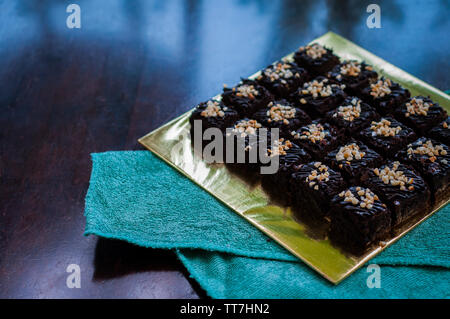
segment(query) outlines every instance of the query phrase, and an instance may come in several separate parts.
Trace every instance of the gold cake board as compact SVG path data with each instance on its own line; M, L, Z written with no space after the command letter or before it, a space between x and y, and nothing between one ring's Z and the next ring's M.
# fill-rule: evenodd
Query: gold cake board
M243 180L231 172L222 164L206 164L201 158L194 154L189 133L190 129L189 118L191 110L155 130L139 139L140 143L184 175L204 189L300 259L327 279L336 284L348 276L369 260L394 243L411 230L447 204L448 199L420 218L397 233L395 237L388 240L381 245L372 248L362 256L352 256L333 246L328 239L315 236L307 225L295 220L291 209L271 204L268 196L259 185L251 186ZM450 112L450 97L443 92L431 86L374 55L335 33L329 32L310 43L317 42L330 48L342 59L351 59L365 62L373 66L378 73L392 79L410 90L412 95L421 95L428 96ZM293 52L284 58L291 59ZM257 77L258 72L249 78Z

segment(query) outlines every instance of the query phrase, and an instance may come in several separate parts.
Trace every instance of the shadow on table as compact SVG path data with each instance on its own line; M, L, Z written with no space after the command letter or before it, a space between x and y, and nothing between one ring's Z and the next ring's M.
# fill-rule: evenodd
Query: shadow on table
M93 281L98 281L116 278L135 273L151 271L180 271L184 275L200 298L208 298L205 292L196 281L189 277L189 273L176 257L173 251L162 249L154 249L137 246L123 241L103 238L99 238L96 245L95 252Z

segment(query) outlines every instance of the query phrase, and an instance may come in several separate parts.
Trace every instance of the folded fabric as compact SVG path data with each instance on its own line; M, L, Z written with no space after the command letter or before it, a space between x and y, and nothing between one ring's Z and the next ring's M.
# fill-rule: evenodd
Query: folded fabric
M86 235L93 234L104 237L124 240L144 247L176 249L179 257L191 274L212 297L223 298L321 298L436 297L448 297L450 257L449 232L450 221L448 208L444 208L370 262L382 265L382 289L369 289L366 284L367 272L362 268L339 285L334 286L224 205L148 151L125 151L92 154L93 164L90 186L86 198Z
M307 299L330 298L351 299L400 298L449 298L450 271L446 268L423 266L402 266L380 265L380 288L368 288L367 281L371 273L364 267L357 271L348 278L335 286L319 276L315 271L304 265L297 262L276 261L236 256L215 252L209 252L186 250L176 252L190 274L208 293L212 298L260 298Z

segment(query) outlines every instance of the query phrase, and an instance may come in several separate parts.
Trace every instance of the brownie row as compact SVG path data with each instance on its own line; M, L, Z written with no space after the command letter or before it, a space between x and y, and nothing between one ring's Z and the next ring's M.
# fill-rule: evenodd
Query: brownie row
M292 61L281 61L268 66L254 80L244 79L233 88L225 87L220 99L201 103L193 112L190 119L193 125L195 120L201 121L203 130L213 127L221 129L224 137L232 131L244 138L245 150L261 147L259 142L261 128L279 128L280 138L261 153L279 159L279 169L275 174L261 175L263 186L271 196L287 205L291 205L301 217L330 224L330 238L354 253L362 253L371 245L388 238L392 231L415 216L431 210L433 206L450 196L449 182L450 168L447 144L450 143L448 130L449 120L444 109L427 97L411 97L409 91L390 79L380 78L370 65L354 61L342 61L329 49L317 44L299 48ZM235 163L230 166L256 175L264 164L259 159L256 163Z

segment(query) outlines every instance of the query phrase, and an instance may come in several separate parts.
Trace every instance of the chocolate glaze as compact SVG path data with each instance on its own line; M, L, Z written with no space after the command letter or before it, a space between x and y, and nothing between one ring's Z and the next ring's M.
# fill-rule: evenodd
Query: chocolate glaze
M269 106L255 113L253 117L264 126L270 128L280 128L280 137L283 137L291 139L291 131L296 129L303 125L311 123L311 119L303 110L299 108L295 108L296 112L294 118L288 119L289 123L286 124L282 121L275 121L273 120L269 121L271 118L267 114L271 107ZM285 100L273 101L273 105L279 104L287 106L292 106L292 104Z
M311 156L303 149L297 145L293 143L293 147L292 148L288 150L286 155L281 155L279 160L280 164L280 168L290 166L294 164L305 163L311 160Z
M344 201L345 197L341 197L339 195L335 195L331 201L332 203L332 209L337 211L336 212L343 213L349 216L342 216L345 218L352 219L356 219L355 222L359 222L361 218L370 218L383 213L387 212L387 205L383 203L380 199L374 201L373 205L370 209L366 207L364 209L359 205L353 205L352 203ZM352 186L344 191L350 190L355 197L359 198L356 189L359 186ZM360 186L362 189L366 189L364 187ZM335 215L331 216L335 218Z
M382 164L383 160L382 156L373 150L369 148L362 142L352 139L344 145L348 145L354 143L358 145L361 151L366 153L360 160L354 158L350 161L343 160L339 161L336 159L336 155L339 151L339 150L343 145L338 146L338 147L327 155L324 160L334 169L340 172L349 183L354 184L359 184L361 176L365 173L367 169L377 167Z
M398 83L391 81L392 85L390 87L391 93L382 97L374 97L369 93L371 93L371 89L370 85L364 88L361 92L361 97L370 105L376 108L377 112L383 115L392 114L396 108L400 106L403 103L410 97L410 93L408 89L401 87ZM382 77L381 80L385 80Z
M259 93L254 99L249 99L251 98L237 96L233 89L234 88L224 88L222 95L222 100L224 104L231 107L235 109L241 117L250 116L258 110L266 106L269 102L273 100L272 94L263 86L259 84L255 81L247 79L242 79L242 83L236 86L237 87L244 84L253 85Z
M419 134L423 135L434 126L443 121L447 118L447 113L439 104L434 102L430 99L426 97L420 96L416 96L415 98L423 99L425 103L426 102L432 104L428 111L426 116L415 114L410 114L409 116L405 116L407 110L406 103L410 102L412 98L410 98L406 101L399 107L395 111L395 117L400 121L404 123L408 126L412 128Z
M224 113L223 117L218 116L212 117L205 117L200 114L207 108L207 102L202 102L194 109L192 113L190 118L191 128L193 127L194 120L202 120L202 129L204 130L208 128L216 127L223 131L228 127L229 127L235 123L239 117L237 112L233 109L228 106L227 108L223 102L219 102L220 107L221 107ZM223 110L225 106L227 110Z
M360 99L353 96L349 96L334 110L327 113L326 117L329 122L338 127L344 129L346 134L351 136L359 131L364 128L370 125L371 121L378 120L380 116L375 109L368 105L367 103L361 102L361 112L360 116L352 121L345 120L337 114L339 106L343 105L343 106L351 104L351 101L355 98Z
M407 188L405 190L401 190L399 186L395 186L390 184L386 184L374 173L374 169L369 169L361 178L362 184L369 188L380 197L383 202L386 203L392 214L393 224L398 225L410 216L415 214L418 210L423 211L429 210L430 206L430 192L428 187L423 178L410 166L400 164L398 170L403 171L404 174L408 179L413 178L413 183L408 185L415 187L411 190ZM381 170L387 165L392 169L394 161L393 163L392 161L378 168Z
M230 135L229 137L227 131L224 132L224 141L223 146L224 162L231 167L239 169L242 168L247 168L251 171L256 171L259 167L259 163L249 163L249 153L246 148L249 146L254 147L258 147L258 142L261 137L259 130L260 129L256 129L255 136L255 140L251 139L249 135L243 137L243 146L245 149L245 163L237 163L237 152L240 148L238 141L240 141L239 136ZM234 150L233 163L226 162L227 154L226 145L226 141L230 138L234 138ZM237 124L241 121L248 121L254 118L244 118L237 121L230 126L231 130ZM268 139L267 143L270 143L270 134L268 131L267 135L267 139Z
M433 194L446 188L450 181L450 152L449 147L439 142L432 140L433 145L442 145L447 154L445 155L437 155L435 161L431 161L428 155L424 154L408 154L407 150L410 148L415 149L430 139L422 137L410 144L403 150L397 154L397 159L412 166L423 176L430 187Z
M302 93L303 87L300 87L297 91L292 94L290 98L293 103L299 107L305 110L312 118L316 118L325 115L329 111L335 108L343 102L347 95L344 91L339 85L328 82L332 87L332 95L325 97L321 97L319 96L315 98L311 95ZM321 76L314 79L320 82L327 78ZM300 100L305 99L307 103L301 103Z
M310 155L297 145L292 143L293 147L286 151L287 155L279 155L279 168L275 174L268 174L262 175L262 184L264 189L277 200L282 201L286 205L291 205L292 201L292 191L290 181L292 172L295 172L298 167L305 163L309 162L311 159Z
M304 68L300 67L295 63L291 62L278 62L270 65L261 71L261 75L255 80L265 87L278 98L286 97L298 89L304 82L308 81L310 77L308 73ZM295 75L289 78L282 78L272 81L264 72L268 69L274 69L278 63L289 64L291 67L289 70ZM284 84L281 80L285 80Z
M391 121L391 127L395 127L399 126L403 129L394 136L372 135L373 131L371 130L370 126L366 128L360 132L359 137L370 147L379 153L387 158L393 158L396 152L400 150L404 147L409 143L415 140L417 136L413 130L401 123L390 117L386 117L382 118Z
M294 55L294 59L298 66L305 68L312 76L316 76L320 74L324 74L340 62L339 58L335 55L334 55L332 50L328 48L324 47L327 52L319 58L314 59L306 54L306 50L304 51L297 50Z
M379 200L375 200L370 209L366 207L362 208L359 204L355 205L345 201L345 197L341 197L337 195L331 200L331 221L330 238L332 242L342 246L346 250L358 255L363 253L370 245L375 244L380 240L386 239L389 233L391 226L391 214L385 203ZM359 198L357 191L357 186L353 186L345 191L349 190L355 197Z
M450 145L450 118L448 117L443 121L424 134L447 145ZM445 122L447 127L443 127Z
M369 86L371 80L377 79L378 75L376 71L370 69L370 67L364 62L360 62L361 72L357 76L353 76L341 74L341 67L350 61L347 60L335 66L332 70L328 72L326 76L333 82L339 84L343 84L346 86L344 90L349 94L354 95L361 95L363 89ZM366 69L367 66L369 69Z
M316 120L311 123L314 124L321 124L324 128L325 137L321 141L317 141L314 143L308 139L298 139L293 136L298 133L300 136L302 132L309 132L308 125L303 126L291 133L291 140L293 141L301 147L302 147L310 153L314 159L319 160L339 144L345 142L343 131L338 129L334 126L328 123L324 123Z
M295 208L305 214L309 215L311 217L320 219L329 214L329 206L331 198L346 187L346 183L340 173L328 167L329 177L328 181L315 181L319 189L317 190L309 186L309 182L305 181L313 170L319 171L314 164L317 162L312 162L301 166L294 167L294 172L291 176L291 186L294 199L293 200Z

